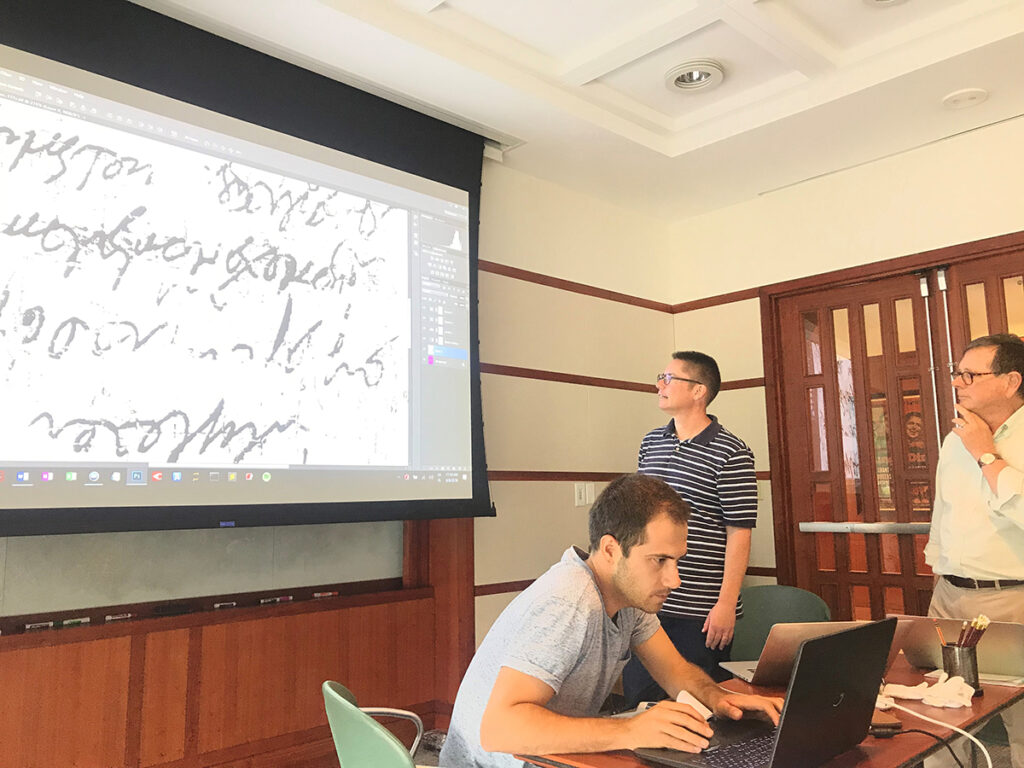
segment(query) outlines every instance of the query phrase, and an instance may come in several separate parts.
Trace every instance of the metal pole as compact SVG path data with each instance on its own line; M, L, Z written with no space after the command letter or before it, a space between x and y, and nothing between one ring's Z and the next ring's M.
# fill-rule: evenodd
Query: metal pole
M951 343L950 322L947 297L946 267L941 267L936 272L938 288L942 295L945 320L946 341L949 358L947 362L948 373L952 373L954 366L952 356L953 352ZM952 379L950 382L952 403L955 404L957 400L956 388L952 384ZM955 416L955 409L951 416ZM939 436L941 444L941 432Z
M937 442L941 444L942 436L941 432L937 394L936 376L937 370L935 362L930 315L930 308L929 303L930 293L927 273L919 277L921 295L925 301L925 309L929 359L929 370L931 374L931 384L933 399L933 413L935 421Z

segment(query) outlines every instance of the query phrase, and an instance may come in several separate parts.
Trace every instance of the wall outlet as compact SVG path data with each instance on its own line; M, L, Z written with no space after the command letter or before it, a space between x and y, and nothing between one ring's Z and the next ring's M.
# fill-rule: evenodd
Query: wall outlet
M574 484L574 506L579 507L587 505L586 483L578 482Z

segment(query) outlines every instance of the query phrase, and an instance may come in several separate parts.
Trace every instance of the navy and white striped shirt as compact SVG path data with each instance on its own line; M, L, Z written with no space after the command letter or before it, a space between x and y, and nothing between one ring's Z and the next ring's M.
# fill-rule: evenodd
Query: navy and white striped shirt
M724 572L726 541L726 526L754 528L757 515L757 492L753 453L744 442L720 425L715 416L708 415L712 422L705 430L688 440L680 441L676 436L674 420L648 433L641 442L638 459L638 472L663 479L690 504L692 510L688 528L687 553L679 562L680 587L673 591L662 608L661 615L705 618L718 600ZM742 616L742 604L738 600L737 617Z

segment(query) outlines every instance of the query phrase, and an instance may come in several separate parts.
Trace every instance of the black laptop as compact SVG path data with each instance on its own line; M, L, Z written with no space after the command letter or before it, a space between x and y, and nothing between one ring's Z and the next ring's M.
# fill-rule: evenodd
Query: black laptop
M698 755L669 749L636 749L635 753L649 763L686 768L809 768L820 765L860 743L867 735L879 688L896 627L896 620L891 618L803 642L791 675L779 726L754 718L732 721L713 719L709 723L716 732L709 747Z

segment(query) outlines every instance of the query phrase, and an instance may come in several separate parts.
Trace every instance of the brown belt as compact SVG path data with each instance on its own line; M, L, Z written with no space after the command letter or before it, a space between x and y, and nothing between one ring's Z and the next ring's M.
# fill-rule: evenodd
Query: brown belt
M942 578L957 587L967 589L989 589L991 588L1000 589L1024 585L1024 580L979 580L951 575L943 575Z

